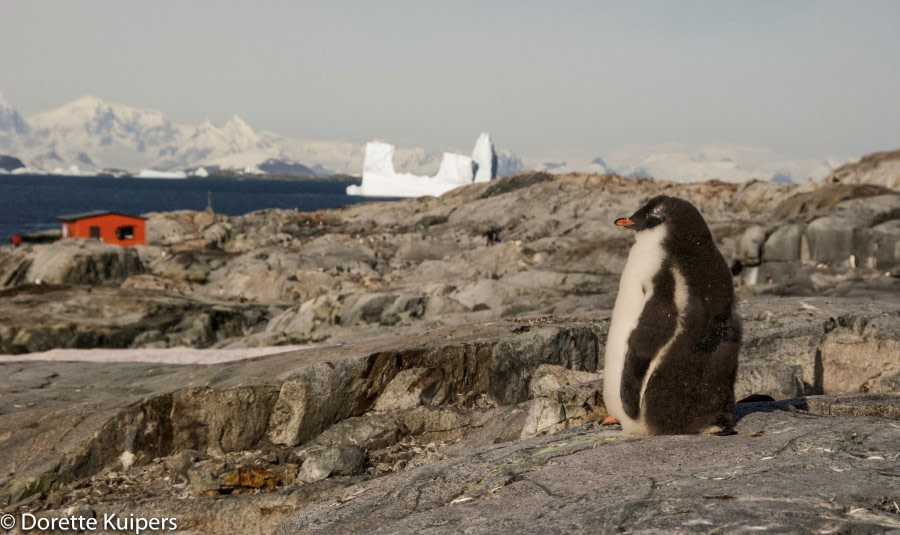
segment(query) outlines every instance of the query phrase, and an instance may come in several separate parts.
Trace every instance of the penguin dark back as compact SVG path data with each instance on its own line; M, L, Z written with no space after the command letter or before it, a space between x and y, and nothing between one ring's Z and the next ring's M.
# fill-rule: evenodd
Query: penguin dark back
M740 322L734 311L734 292L730 268L716 246L706 223L699 211L687 200L658 195L648 201L629 217L617 219L615 225L634 231L636 235L621 278L607 343L604 377L604 400L610 415L619 420L626 431L641 434L731 433L734 421L734 390L741 334Z

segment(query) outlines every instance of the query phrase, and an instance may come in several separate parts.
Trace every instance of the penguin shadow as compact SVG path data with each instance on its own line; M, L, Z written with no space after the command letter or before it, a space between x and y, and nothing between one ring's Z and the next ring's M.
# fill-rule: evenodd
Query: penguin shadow
M808 412L809 408L808 403L805 397L800 397L784 400L776 400L770 396L759 394L754 394L737 402L735 406L735 424L747 416L754 413L769 413L777 411L795 411Z
M777 410L786 411L810 411L804 395L819 395L824 394L824 368L821 350L816 349L813 374L813 384L798 380L797 389L800 396L794 398L782 400L776 400L771 396L763 394L753 394L736 402L735 409L735 424L749 414L760 412L772 412Z

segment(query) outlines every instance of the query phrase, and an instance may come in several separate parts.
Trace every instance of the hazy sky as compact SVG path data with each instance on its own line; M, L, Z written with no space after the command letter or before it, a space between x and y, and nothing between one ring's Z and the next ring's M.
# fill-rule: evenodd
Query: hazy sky
M399 144L432 148L469 147L481 131L490 131L497 145L522 154L603 154L622 145L667 143L734 144L770 148L788 157L856 156L900 146L900 1L595 1L259 1L70 1L0 0L0 91L25 117L89 93L108 101L164 111L176 123L197 123L208 117L219 124L237 113L254 128L299 138L363 141L378 137Z

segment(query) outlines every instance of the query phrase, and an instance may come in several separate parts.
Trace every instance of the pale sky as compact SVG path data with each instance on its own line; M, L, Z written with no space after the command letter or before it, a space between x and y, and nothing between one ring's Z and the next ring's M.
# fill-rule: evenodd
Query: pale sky
M236 113L258 131L267 130L291 137L362 142L378 137L402 145L431 148L468 147L482 130L490 132L497 145L519 153L602 154L626 145L671 143L744 145L772 149L791 158L847 157L900 147L900 1L558 1L231 1L64 1L0 0L0 92L26 117L88 94L116 103L160 110L177 123L196 124L207 117L220 124Z

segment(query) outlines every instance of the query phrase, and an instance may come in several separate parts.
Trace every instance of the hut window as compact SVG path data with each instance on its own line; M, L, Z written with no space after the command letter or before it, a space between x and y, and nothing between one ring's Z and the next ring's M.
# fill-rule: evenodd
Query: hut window
M134 239L134 226L121 226L116 229L115 233L117 240L129 240Z
M100 239L100 227L98 226L90 226L89 229L89 237L93 239Z

